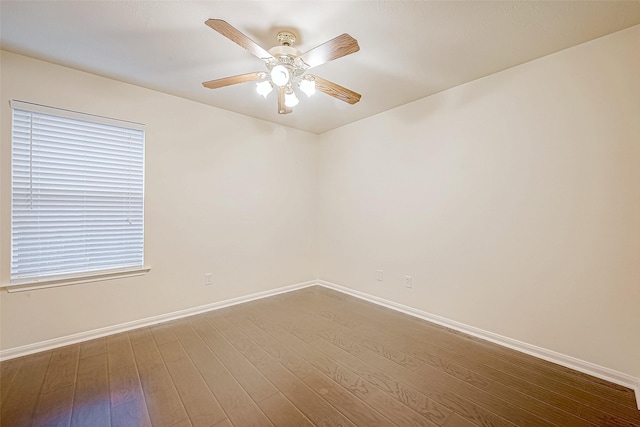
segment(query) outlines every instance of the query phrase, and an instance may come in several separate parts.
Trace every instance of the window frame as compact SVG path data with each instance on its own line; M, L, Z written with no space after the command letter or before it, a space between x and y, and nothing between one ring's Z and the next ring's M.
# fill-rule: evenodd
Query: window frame
M92 282L128 277L140 276L150 271L150 267L145 265L145 205L144 201L145 195L146 132L143 124L68 110L15 100L10 100L11 117L10 156L11 161L9 190L10 206L10 238L9 283L1 285L10 292L30 290ZM14 125L13 119L15 110L38 114L44 114L60 118L83 121L89 123L101 125L115 126L136 131L142 131L142 157L142 182L141 186L142 196L142 203L141 212L142 216L141 233L142 244L141 253L141 263L134 266L96 269L46 275L42 274L28 277L14 277L13 264L14 258Z

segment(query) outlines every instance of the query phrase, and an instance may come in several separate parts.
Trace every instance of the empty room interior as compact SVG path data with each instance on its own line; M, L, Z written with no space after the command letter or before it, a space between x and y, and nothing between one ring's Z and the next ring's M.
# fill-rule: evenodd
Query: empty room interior
M640 426L640 1L192 1L0 1L0 426L15 426Z

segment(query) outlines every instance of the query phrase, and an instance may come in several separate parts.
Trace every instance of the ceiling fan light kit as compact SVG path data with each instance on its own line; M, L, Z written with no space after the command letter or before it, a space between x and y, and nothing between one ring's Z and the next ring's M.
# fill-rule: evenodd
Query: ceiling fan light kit
M357 41L347 34L343 34L321 45L306 52L302 53L293 47L297 37L292 33L285 31L277 33L277 40L279 45L272 48L267 51L225 21L217 19L208 19L205 24L227 38L244 48L264 62L268 72L257 72L208 81L203 83L206 88L214 89L244 82L259 80L256 85L256 92L266 98L275 86L278 91L278 114L287 114L293 112L292 108L298 104L299 100L295 94L294 88L297 88L308 97L312 96L317 90L350 104L355 104L360 100L361 95L337 84L310 74L305 74L309 69L358 51L359 47Z

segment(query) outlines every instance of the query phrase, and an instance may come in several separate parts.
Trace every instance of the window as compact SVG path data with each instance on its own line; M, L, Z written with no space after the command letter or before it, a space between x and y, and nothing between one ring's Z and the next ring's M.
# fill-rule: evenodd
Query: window
M11 226L11 285L57 281L130 272L143 269L144 223L144 127L138 124L73 112L12 100L12 191Z

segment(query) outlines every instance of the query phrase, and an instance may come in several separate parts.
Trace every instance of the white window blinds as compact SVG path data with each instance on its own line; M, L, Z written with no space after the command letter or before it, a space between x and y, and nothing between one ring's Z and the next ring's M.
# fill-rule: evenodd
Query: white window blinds
M126 270L143 266L144 172L144 129L142 125L62 110L12 100L12 157L11 280L13 284Z

